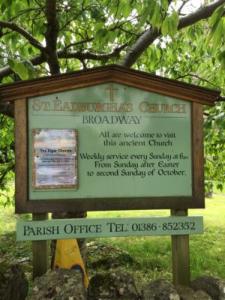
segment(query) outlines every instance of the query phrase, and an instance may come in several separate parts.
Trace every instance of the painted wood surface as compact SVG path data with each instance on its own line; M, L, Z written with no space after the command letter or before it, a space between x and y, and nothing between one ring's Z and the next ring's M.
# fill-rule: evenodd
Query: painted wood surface
M184 286L189 286L191 273L190 275L190 261L189 240L189 235L182 234L180 235L173 235L171 236L172 248L172 266L173 282L175 286L183 285ZM187 210L172 210L170 214L174 217L182 217L187 216L188 212Z
M41 276L46 273L49 267L48 256L49 256L48 249L48 242L45 240L37 240L32 242L32 256L33 274L33 278ZM40 222L40 220L42 220L41 222L45 222L48 218L48 214L44 213L40 214L33 214L33 222Z
M99 219L95 218L77 219L57 219L45 221L18 221L17 226L17 241L28 240L41 240L62 239L85 238L110 237L142 236L177 235L181 235L198 234L203 233L203 218L198 216L192 217L163 217L129 218L105 218Z

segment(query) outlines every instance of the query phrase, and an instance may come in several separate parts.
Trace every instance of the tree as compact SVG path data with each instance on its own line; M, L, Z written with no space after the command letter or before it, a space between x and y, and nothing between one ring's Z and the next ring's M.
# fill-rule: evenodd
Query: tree
M225 66L224 32L225 26L224 14L225 10L225 0L206 1L201 5L196 5L196 1L186 0L175 1L171 0L91 0L67 0L63 1L51 0L2 0L0 6L1 11L0 24L0 81L4 83L50 75L112 63L116 63L168 77L206 86L220 87L224 85L224 79L221 75ZM220 158L224 157L225 150L221 134L224 112L224 104L218 104L216 108L206 111L205 117L206 125L206 142L207 174L215 179L222 171ZM13 149L14 145L12 135L13 125L12 120L1 114L0 183L0 188L6 187L6 183L12 173L13 167ZM5 104L0 106L0 111L9 116L13 116L13 108L9 105ZM220 179L220 187L224 180L224 175Z

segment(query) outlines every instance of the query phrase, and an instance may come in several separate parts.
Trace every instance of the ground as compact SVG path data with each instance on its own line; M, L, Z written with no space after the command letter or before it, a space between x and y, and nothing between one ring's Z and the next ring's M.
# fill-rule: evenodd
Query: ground
M100 270L106 270L109 268L119 268L132 273L140 284L143 285L150 280L161 278L172 280L171 267L171 246L170 237L131 237L127 238L112 238L91 240L87 240L88 252L87 268L90 278ZM204 216L204 235L190 236L190 247L191 269L192 278L203 275L211 275L216 277L225 278L225 267L224 263L225 249L225 196L220 194L206 200L206 209L190 210L190 215L200 215ZM15 264L19 264L23 269L28 279L31 281L32 275L31 258L32 260L31 242L16 242L15 231L15 226L16 222L21 216L15 216L13 207L2 207L0 211L0 266L6 263ZM118 212L96 213L90 213L88 217L119 217L156 216L169 215L169 211L134 211L132 212ZM24 215L23 218L30 218L30 215Z

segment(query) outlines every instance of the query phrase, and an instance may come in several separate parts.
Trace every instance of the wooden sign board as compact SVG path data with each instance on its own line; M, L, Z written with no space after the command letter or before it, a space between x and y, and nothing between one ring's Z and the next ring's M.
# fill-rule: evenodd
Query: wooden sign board
M64 239L87 238L110 237L142 236L182 235L197 234L203 233L203 217L197 216L192 217L167 217L123 218L109 218L99 219L95 218L79 219L57 219L45 221L17 221L17 241L28 240L41 240Z
M203 178L203 150L202 133L203 117L202 108L203 104L211 104L219 98L218 92L205 89L116 66L110 66L82 72L56 76L0 88L0 96L7 101L15 100L16 156L16 212L43 212L144 209L182 209L204 207Z

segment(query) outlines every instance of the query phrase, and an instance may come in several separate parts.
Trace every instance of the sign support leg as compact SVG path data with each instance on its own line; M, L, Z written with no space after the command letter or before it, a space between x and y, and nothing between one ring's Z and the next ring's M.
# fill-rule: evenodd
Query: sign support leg
M33 279L46 273L46 272L48 268L48 242L43 240L41 241L33 241L32 243L33 263ZM48 214L46 213L33 213L32 216L33 220L38 221L43 220L47 220L48 218Z
M180 285L189 286L190 282L190 268L189 247L189 235L174 235L171 237L172 243L172 260L173 278L173 282L175 286ZM171 215L174 216L186 216L188 215L188 211L186 210L171 210Z

